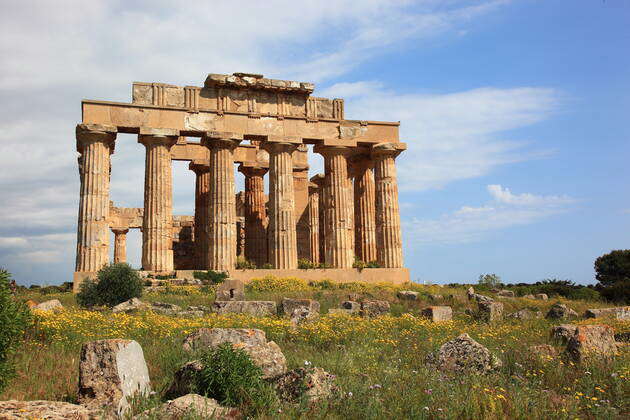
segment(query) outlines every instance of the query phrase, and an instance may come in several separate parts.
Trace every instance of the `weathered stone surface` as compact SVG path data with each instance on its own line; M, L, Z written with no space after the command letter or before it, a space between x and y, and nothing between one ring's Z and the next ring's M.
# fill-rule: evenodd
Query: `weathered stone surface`
M135 312L141 310L145 310L149 308L149 305L143 302L137 298L133 298L129 300L121 303L117 305L112 308L112 312L115 313L123 312L128 313Z
M572 317L576 317L579 315L575 311L569 308L565 305L560 303L555 303L550 309L547 314L545 318L552 319L566 319Z
M543 293L542 293L534 295L536 296L534 297L539 300L548 300L548 295Z
M502 362L491 353L488 349L471 338L468 334L464 333L454 339L443 344L438 351L429 355L427 359L428 363L435 366L440 370L446 372L468 372L484 373L502 366Z
M224 282L218 285L216 293L216 301L245 301L244 284L241 280L227 279Z
M509 290L500 290L497 294L498 296L503 297L515 297L515 293L513 291Z
M176 398L190 393L195 391L196 376L203 368L203 364L197 360L186 363L175 372L173 381L164 395L168 398Z
M532 299L530 300L536 299L534 295L532 294L526 294L528 295L524 295L523 298L526 299Z
M361 304L358 302L350 300L341 303L340 308L352 312L359 312L361 309Z
M566 351L572 359L579 362L591 357L613 357L617 350L614 335L614 331L612 327L605 325L582 325L577 327L574 335L569 338Z
M389 302L385 301L366 301L361 304L361 315L365 317L376 317L384 314L390 312L390 306Z
M452 319L452 308L449 306L431 306L422 310L422 315L429 318L434 322L448 321Z
M503 304L499 302L490 302L482 301L478 303L479 307L479 318L487 322L491 322L498 321L503 319Z
M230 313L242 313L254 316L269 316L276 315L277 311L277 306L275 302L271 301L215 301L212 307L214 312L221 314Z
M188 306L186 310L189 311L201 311L205 313L206 312L211 312L211 308L207 306L202 305L198 305L196 306Z
M41 311L51 311L55 312L63 310L64 308L60 301L57 299L54 299L40 303L33 307L33 309Z
M81 352L78 394L79 402L88 406L107 407L121 414L128 408L128 398L137 393L146 394L150 392L150 380L142 349L136 341L119 339L91 341L83 345Z
M623 307L604 308L592 309L588 309L585 313L585 318L612 317L619 320L630 320L630 306Z
M539 312L535 312L525 308L510 314L506 315L506 318L510 318L514 319L525 320L533 319L542 317L542 314Z
M298 368L290 371L274 379L274 386L281 400L291 402L297 402L305 398L312 403L332 396L338 389L334 382L335 376L328 373L320 368L315 367L313 368Z
M31 309L35 308L38 304L38 303L34 301L29 299L25 303L27 307Z
M410 291L400 291L397 293L397 297L402 300L418 300L419 298L419 294L418 292Z
M242 348L263 371L264 377L273 377L286 372L286 360L278 345L272 341L267 341L264 331L256 329L202 328L192 333L184 339L183 348L188 351L205 348L214 348L223 343L229 342L236 348Z
M466 293L469 300L472 300L474 298L475 292L474 288L472 286L468 288Z
M178 318L179 317L188 318L199 318L204 316L205 315L204 311L185 310L187 311L182 311L177 313Z
M30 419L65 420L69 419L74 420L91 420L102 419L100 410L92 409L83 406L65 402L36 400L37 401L24 401L11 400L7 401L0 401L0 419L5 420Z
M564 344L568 343L569 338L574 335L577 328L577 325L566 324L562 324L557 326L552 327L551 334L552 338L560 341Z
M154 312L159 313L165 315L174 315L183 310L180 306L174 304L159 302L152 302L150 308Z
M299 307L294 309L290 317L290 321L292 325L297 325L303 322L316 319L319 317L319 312L314 312L309 309L305 307Z
M285 315L290 316L293 314L296 309L301 308L307 309L311 313L319 313L320 305L318 301L310 299L301 299L283 298L281 303L282 311Z
M191 418L208 418L226 420L240 418L240 412L234 408L220 406L216 400L195 394L188 394L167 402L158 408L146 411L139 415L134 417L134 420L140 420L152 418L156 418L168 420L177 420Z

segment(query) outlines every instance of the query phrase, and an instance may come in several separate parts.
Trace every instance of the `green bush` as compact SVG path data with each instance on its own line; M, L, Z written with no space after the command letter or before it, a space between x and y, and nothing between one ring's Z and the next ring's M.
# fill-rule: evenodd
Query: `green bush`
M236 265L236 269L243 269L241 270L250 269L255 269L257 268L255 263L246 259L246 258L242 256L238 256L237 258Z
M224 272L221 272L210 270L206 271L194 271L192 276L196 279L200 280L203 284L207 285L211 285L223 283L228 277L228 274Z
M307 259L298 259L298 269L314 269L318 267L318 264L311 261Z
M618 303L623 304L630 304L630 279L625 281L617 282L611 286L603 287L598 287L599 292L603 298L609 301Z
M204 367L196 376L196 389L197 393L217 400L221 405L241 408L246 413L250 415L269 413L278 401L272 386L263 380L261 368L254 364L249 355L241 349L234 349L230 343L224 343L219 346L202 354L200 360Z
M11 280L11 276L5 269L0 269L0 393L5 389L14 374L14 368L10 360L10 355L15 351L24 335L27 328L31 325L32 321L30 310L23 303L16 300L11 292L9 284Z
M128 300L132 298L139 298L142 294L143 282L138 273L126 263L118 263L106 266L99 271L97 275L97 281L87 280L82 283L80 287L80 291L77 295L77 301L80 306L87 307L100 306L102 305L111 307Z

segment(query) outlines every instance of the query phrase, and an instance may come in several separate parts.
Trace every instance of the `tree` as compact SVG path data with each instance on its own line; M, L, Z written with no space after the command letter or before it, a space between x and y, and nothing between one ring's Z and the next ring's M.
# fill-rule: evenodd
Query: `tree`
M484 274L480 275L478 280L478 284L484 286L491 288L499 287L501 284L501 280L500 276L497 275L493 273L494 274Z
M630 250L614 250L597 258L594 263L596 274L596 278L602 286L612 286L619 282L630 281Z

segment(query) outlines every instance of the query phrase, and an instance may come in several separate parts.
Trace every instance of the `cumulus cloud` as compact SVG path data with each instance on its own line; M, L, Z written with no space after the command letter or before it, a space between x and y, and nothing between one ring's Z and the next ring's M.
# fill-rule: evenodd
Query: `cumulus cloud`
M514 226L532 224L552 216L570 211L577 200L567 196L545 195L537 195L529 193L513 194L510 190L499 185L488 185L487 190L492 199L482 206L463 206L457 210L435 219L412 218L403 222L406 238L416 245L441 243L446 244L468 243L483 240L489 233Z

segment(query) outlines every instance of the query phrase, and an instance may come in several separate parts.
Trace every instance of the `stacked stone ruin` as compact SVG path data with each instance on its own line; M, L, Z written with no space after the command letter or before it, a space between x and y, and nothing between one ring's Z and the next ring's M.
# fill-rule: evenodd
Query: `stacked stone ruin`
M82 106L83 120L76 130L79 170L81 182L78 227L75 286L109 263L110 229L114 234L114 262L126 262L126 236L130 228L142 230L142 270L151 274L176 274L188 270L208 270L225 271L245 281L262 274L295 275L299 258L329 267L325 277L339 281L389 281L402 284L410 279L403 265L402 246L395 159L407 146L399 141L399 122L344 120L344 100L311 97L315 85L309 83L268 79L260 75L235 73L231 75L210 74L202 87L180 87L159 83L133 83L131 103L84 100ZM119 208L110 201L111 158L118 133L136 134L145 151L144 208ZM194 216L173 216L172 161L187 161L196 178ZM308 178L308 144L325 159L325 172ZM235 266L238 254L260 267L270 266L273 273L236 273ZM245 178L245 194L235 192L235 163ZM355 259L365 262L376 261L381 269L352 270ZM265 193L264 176L268 176L269 192Z

